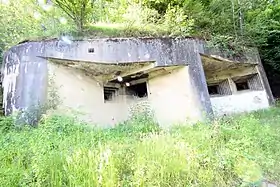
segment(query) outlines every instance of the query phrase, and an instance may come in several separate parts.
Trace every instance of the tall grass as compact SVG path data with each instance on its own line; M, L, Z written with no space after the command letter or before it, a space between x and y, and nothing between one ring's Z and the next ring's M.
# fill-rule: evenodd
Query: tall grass
M192 186L247 186L258 185L261 180L266 179L275 182L280 182L280 112L278 108L259 112L217 120L210 124L199 124L192 126L185 126L175 127L167 131L162 130L150 120L138 118L112 129L96 129L69 117L61 116L52 116L42 121L37 128L26 127L19 129L12 126L11 118L1 118L0 127L0 186L97 186L106 186L110 187L119 186Z

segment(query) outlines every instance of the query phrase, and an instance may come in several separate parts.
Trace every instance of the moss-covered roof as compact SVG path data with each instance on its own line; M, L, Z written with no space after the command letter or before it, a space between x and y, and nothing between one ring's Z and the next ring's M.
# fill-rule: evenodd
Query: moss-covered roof
M66 34L64 35L71 36L72 40L78 41L79 40L101 39L102 38L191 38L203 40L206 40L206 38L198 37L200 36L177 34L171 34L165 30L161 30L158 28L151 29L135 27L131 26L132 27L124 26L105 25L99 26L100 25L95 25L87 28L84 32L80 33L79 33L75 31L70 31ZM32 37L24 40L18 43L19 44L25 43L28 42L35 42L46 41L57 40L61 37L58 35L56 36L50 36Z

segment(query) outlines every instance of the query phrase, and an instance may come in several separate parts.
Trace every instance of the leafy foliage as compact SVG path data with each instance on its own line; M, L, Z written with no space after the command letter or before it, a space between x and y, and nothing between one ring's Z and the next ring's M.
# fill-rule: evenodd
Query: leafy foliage
M86 24L91 21L91 19L93 8L93 0L70 0L72 1L66 0L53 0L53 2L67 14L72 20L75 24L79 31L82 32L84 29L85 24Z
M34 38L41 37L55 36L63 32L70 30L72 26L64 24L61 24L61 19L64 15L60 10L52 6L45 3L41 4L37 4L30 0L15 0L11 1L5 0L9 3L0 3L0 43L1 51L21 41Z

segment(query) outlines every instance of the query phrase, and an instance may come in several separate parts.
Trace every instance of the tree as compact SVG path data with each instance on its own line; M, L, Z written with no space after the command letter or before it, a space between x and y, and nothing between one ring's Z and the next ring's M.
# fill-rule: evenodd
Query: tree
M36 28L35 23L33 19L32 14L33 11L26 11L23 9L31 10L29 9L33 6L30 6L29 1L25 0L21 1L15 0L16 1L12 1L8 4L0 4L0 41L3 45L8 47L9 46L14 44L20 40L25 36L26 32L33 33Z
M247 36L259 49L260 55L270 83L271 85L274 96L279 97L280 95L280 63L280 1L263 1L256 7L247 12L247 24L246 26L248 31Z
M41 5L36 3L32 0L14 0L6 4L0 3L0 48L3 52L7 48L12 46L23 40L34 39L40 37L56 36L60 33L71 29L71 25L67 24L61 24L59 19L63 18L63 13L58 9L54 7L50 8L46 8L45 4Z
M54 4L56 5L64 11L75 24L78 30L78 31L82 32L84 29L86 24L88 24L91 20L91 18L93 10L93 6L94 0L53 0Z

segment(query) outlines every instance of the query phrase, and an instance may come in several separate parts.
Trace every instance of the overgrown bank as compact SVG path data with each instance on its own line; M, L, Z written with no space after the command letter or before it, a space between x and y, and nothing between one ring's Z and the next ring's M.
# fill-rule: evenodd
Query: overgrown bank
M72 118L60 116L53 116L42 121L38 128L29 128L17 129L12 126L9 118L1 119L0 150L0 186L109 186L217 186L247 186L258 185L263 178L275 182L280 182L280 129L279 125L280 119L280 112L278 108L268 110L235 117L235 119L229 118L213 122L213 124L200 124L193 126L175 127L169 131L164 131L147 119L140 119L124 124L112 129L100 130L84 125Z
M212 40L220 41L220 45L226 50L232 52L240 50L242 46L254 46L258 48L263 63L273 90L274 96L279 97L280 95L279 89L280 59L279 55L280 31L280 2L268 0L233 0L229 1L221 0L186 0L182 1L178 0L104 0L54 0L50 1L42 0L35 1L29 0L1 0L0 5L0 53L21 41L33 38L41 38L57 37L66 39L61 35L66 35L70 38L81 37L96 37L113 36L117 37L134 36L198 36L201 38L208 38Z

